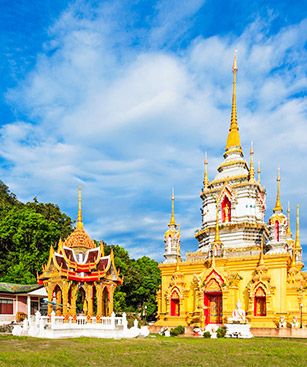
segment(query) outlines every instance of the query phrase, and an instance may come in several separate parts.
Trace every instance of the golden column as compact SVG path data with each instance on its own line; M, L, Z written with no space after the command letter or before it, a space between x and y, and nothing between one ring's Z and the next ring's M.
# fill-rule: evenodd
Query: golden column
M109 315L110 317L113 312L113 301L114 291L115 289L114 284L111 284L109 288L109 295L108 302L109 300L108 309L108 315L109 313L108 317Z
M61 316L62 314L62 291L60 287L58 285L58 288L56 292L56 316Z
M70 284L66 282L63 285L63 289L62 298L63 306L62 310L64 318L64 320L67 320L69 316L68 303L68 296L69 288Z
M76 321L76 303L78 287L77 284L73 284L71 287L71 296L69 302L70 300L70 314L73 318L74 321Z
M103 293L104 285L99 283L95 283L96 290L96 294L97 306L96 318L98 322L101 322L101 318L103 314Z
M53 289L52 285L47 285L49 286L44 286L47 288L48 292L48 312L47 310L48 316L50 316L53 308L52 304L53 298Z
M87 284L86 287L86 292L87 310L87 318L90 323L92 321L91 318L93 315L93 286L89 284Z

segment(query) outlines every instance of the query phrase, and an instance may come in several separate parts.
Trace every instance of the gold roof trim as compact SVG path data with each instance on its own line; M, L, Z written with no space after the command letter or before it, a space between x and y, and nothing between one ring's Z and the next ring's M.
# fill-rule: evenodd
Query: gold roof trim
M236 180L248 178L248 174L244 174L242 175L232 176L228 176L223 178L214 180L210 182L210 186L217 183L221 183L230 181L234 181Z
M76 228L67 238L64 243L64 246L72 248L76 248L77 247L90 249L95 248L97 247L93 240L88 235L82 227L82 229Z
M244 160L232 160L230 161L226 161L222 163L219 165L217 170L220 171L221 169L222 168L235 165L245 166L247 169L247 162Z

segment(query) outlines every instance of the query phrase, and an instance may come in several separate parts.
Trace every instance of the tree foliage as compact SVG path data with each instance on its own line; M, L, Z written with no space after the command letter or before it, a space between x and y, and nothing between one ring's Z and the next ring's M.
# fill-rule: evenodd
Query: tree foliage
M50 246L56 244L60 237L65 238L72 231L72 223L70 218L65 214L61 212L58 206L50 203L46 204L40 203L35 199L31 202L24 204L17 200L14 194L11 193L6 185L0 181L0 249L1 253L0 264L0 273L1 281L6 282L13 282L23 284L36 283L36 273L41 271L42 264L47 263Z
M114 299L114 308L116 312L125 311L137 311L142 314L143 317L152 318L155 314L157 310L156 299L156 294L161 281L160 271L158 267L158 263L148 257L144 256L136 260L134 259L130 259L128 252L120 246L116 245L117 246L112 246L115 257L115 266L119 269L124 281L122 285L116 288ZM110 252L110 246L106 246L106 253Z

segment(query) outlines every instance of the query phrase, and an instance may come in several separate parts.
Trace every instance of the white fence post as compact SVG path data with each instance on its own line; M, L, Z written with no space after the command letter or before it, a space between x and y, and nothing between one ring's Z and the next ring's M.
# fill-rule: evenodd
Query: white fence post
M111 328L114 329L115 329L115 314L116 313L112 312L111 317Z
M41 315L39 311L36 311L35 316L35 326L38 327L39 327Z
M123 330L127 330L128 326L128 324L126 314L127 313L123 312L122 317Z
M51 328L52 330L55 326L55 313L53 310L51 313Z

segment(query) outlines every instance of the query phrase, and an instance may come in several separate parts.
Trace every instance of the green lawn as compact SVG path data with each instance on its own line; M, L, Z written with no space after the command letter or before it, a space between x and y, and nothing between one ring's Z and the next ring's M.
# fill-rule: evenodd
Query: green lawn
M170 338L156 337L149 337L145 339L119 340L92 339L88 338L56 340L49 340L24 337L0 336L0 366L25 367L88 367L97 366L118 367L175 366L179 367L190 366L200 367L205 366L220 366L224 367L233 366L256 367L273 366L302 367L307 366L307 339L254 338L249 340L233 339L213 339L174 337Z

